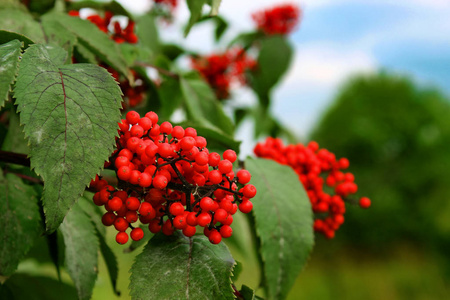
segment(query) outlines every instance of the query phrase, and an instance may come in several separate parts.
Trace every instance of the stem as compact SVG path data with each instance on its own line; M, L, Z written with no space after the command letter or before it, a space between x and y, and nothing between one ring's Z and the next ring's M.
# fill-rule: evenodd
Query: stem
M7 151L0 151L0 161L8 163L18 164L23 166L30 167L30 159L25 154L21 154Z
M179 79L179 75L165 69L159 67L152 64L147 63L143 62L136 62L136 65L139 66L144 67L148 67L152 68L156 70L160 73L167 76L171 77L177 80Z

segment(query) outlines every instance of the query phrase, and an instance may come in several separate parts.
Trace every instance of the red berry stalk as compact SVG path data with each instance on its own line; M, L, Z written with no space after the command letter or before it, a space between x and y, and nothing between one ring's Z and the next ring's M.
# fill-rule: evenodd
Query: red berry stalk
M231 237L233 216L238 210L244 213L249 213L253 206L250 200L256 193L255 187L249 183L251 176L247 170L241 169L235 175L232 164L238 159L234 150L226 150L221 157L217 152L208 152L206 138L197 135L195 128L184 128L165 122L159 125L157 113L149 112L143 118L136 111L130 111L119 125L119 137L117 141L117 149L110 159L117 172L118 187L114 188L105 181L97 178L90 185L99 191L93 197L95 205L104 206L107 211L102 218L104 226L113 226L119 231L115 240L122 245L128 241L127 229L132 228L130 235L133 240L140 240L144 234L141 229L135 227L138 220L142 224L147 224L150 231L154 233L161 231L168 236L176 230L181 230L184 235L190 237L196 233L198 226L203 227L203 232L213 244L220 243L221 239Z
M308 194L313 210L316 215L316 219L314 223L314 230L322 233L328 238L333 238L337 229L344 223L345 201L350 201L349 196L356 193L358 188L354 181L354 174L347 172L342 172L349 167L349 161L345 158L337 159L334 154L325 149L319 149L319 145L314 141L305 146L301 144L284 146L281 140L268 137L264 143L258 143L255 148L254 151L257 156L274 160L281 164L288 165L299 175L299 179L302 183ZM370 199L366 197L362 197L359 201L361 208L368 208L371 204ZM334 190L334 194L325 192L324 189L324 184Z

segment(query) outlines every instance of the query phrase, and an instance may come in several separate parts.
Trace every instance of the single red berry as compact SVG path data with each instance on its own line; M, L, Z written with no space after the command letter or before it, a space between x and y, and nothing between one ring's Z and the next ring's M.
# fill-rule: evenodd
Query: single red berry
M184 130L181 126L175 126L175 128L174 126L171 134L172 136L173 137L177 139L182 139L184 136L185 135Z
M183 205L179 202L175 202L170 206L169 211L172 215L176 216L181 215L185 212L185 209Z
M153 179L153 186L158 189L163 189L167 186L168 182L167 178L165 176L161 175L156 175Z
M237 157L236 152L230 149L229 149L225 151L224 151L223 155L223 159L225 159L231 162L232 163L234 163L236 161Z
M213 209L214 205L214 200L212 198L208 197L203 197L200 201L200 206L203 210L208 211Z
M140 119L140 114L135 111L129 111L126 115L126 119L128 123L133 125L137 123Z
M103 225L108 226L109 226L113 225L116 218L116 215L112 212L106 212L102 217L102 221Z
M198 225L197 221L196 212L189 212L186 218L186 221L188 225L192 226L196 226Z
M131 223L135 223L139 218L139 217L136 211L127 211L125 215L125 218L127 222Z
M134 185L138 185L139 181L139 177L141 176L141 172L137 170L132 170L130 173L130 177L128 181L130 183Z
M167 134L168 135L172 133L173 127L171 123L166 121L167 122L163 122L160 126L160 132L164 134Z
M169 236L173 234L174 230L174 228L173 228L171 223L170 220L166 220L164 224L163 225L162 230L163 234L167 235Z
M220 155L218 153L214 152L213 152L209 154L209 165L212 167L214 167L218 165L220 161Z
M173 226L178 229L184 229L188 224L186 223L186 219L184 215L177 215L173 220Z
M220 171L218 170L211 170L208 175L208 179L211 184L218 184L222 182L222 175Z
M243 200L245 201L241 201L243 202L239 204L239 210L243 213L248 213L252 210L253 206L252 202L248 200Z
M232 171L232 167L233 167L232 163L228 160L223 160L219 162L218 167L219 171L223 174L226 174Z
M160 143L158 146L158 155L159 153L161 157L166 158L167 158L174 155L175 154L170 144L166 143Z
M214 229L210 231L209 237L209 241L213 244L219 244L221 242L222 238L221 234L216 230Z
M256 194L256 189L252 184L249 184L245 185L242 192L244 196L244 197L249 198L253 198Z
M119 231L124 231L129 227L129 223L122 217L117 217L114 222L114 227Z
M220 233L223 238L228 238L232 236L232 232L233 232L231 227L228 225L223 225L220 230Z
M367 197L361 197L359 201L359 203L360 207L366 209L370 207L371 205L371 200Z
M145 131L149 130L152 126L152 122L148 117L144 117L140 119L138 123L144 130Z
M157 232L161 231L161 227L159 223L161 221L157 219L154 220L150 221L149 226L149 231L153 233L157 233Z
M194 128L190 127L189 127L185 129L185 136L195 137L194 138L197 136L197 132Z
M123 204L122 200L121 199L117 197L114 197L108 201L108 204L109 208L115 211L116 211L120 210Z
M228 212L223 209L219 208L220 209L215 210L214 217L214 221L217 222L224 223L226 220L228 216Z
M204 227L210 223L212 218L210 214L206 212L202 212L199 216L198 214L197 221L198 225Z
M196 232L196 228L195 226L191 226L187 225L182 231L183 233L186 237L190 237L194 236Z
M186 136L180 140L179 145L182 150L187 151L191 150L195 145L195 139L193 137L189 136Z
M246 184L250 181L251 177L251 176L250 172L244 169L242 169L237 172L237 174L238 182L242 184Z
M123 244L127 243L127 242L129 238L128 234L125 232L118 232L116 236L116 242L119 244Z
M144 187L149 187L151 185L152 181L152 176L147 173L144 172L139 174L141 175L138 178L138 182L139 186Z
M141 240L144 236L144 230L143 232L142 228L136 227L138 228L134 228L130 233L130 237L131 235L132 240L137 241Z
M148 217L151 219L155 217L156 216L156 212L152 205L151 204L147 202L143 202L140 207L139 210L139 214L143 216Z
M139 209L140 205L141 204L139 199L135 197L128 197L125 203L127 208L132 211L137 211Z
M202 148L206 147L207 143L206 139L204 137L200 136L197 136L195 137L196 145L199 149L204 149Z
M157 124L158 120L158 116L155 112L151 111L151 112L146 113L145 117L149 118L152 122L153 125Z
M195 162L199 165L203 166L208 164L209 158L208 154L205 152L200 152L195 155Z
M142 137L144 133L144 128L143 130L142 126L138 125L133 125L131 129L130 130L131 136L140 138Z

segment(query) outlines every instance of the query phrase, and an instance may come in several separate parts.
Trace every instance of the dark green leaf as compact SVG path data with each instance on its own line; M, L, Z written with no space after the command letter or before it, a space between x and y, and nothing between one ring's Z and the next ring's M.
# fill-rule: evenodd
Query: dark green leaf
M5 101L9 99L9 93L11 89L11 86L14 82L18 71L19 59L21 54L21 50L22 44L19 40L15 39L5 44L0 45L0 108L4 106Z
M235 266L233 270L233 274L231 278L233 283L234 282L238 279L238 278L241 272L242 272L243 266L242 268L242 263L241 263L238 261L237 260Z
M41 299L50 300L77 300L77 295L74 287L52 278L41 276L33 276L26 274L13 274L0 288L0 299L15 300L43 300Z
M103 32L92 23L90 21L81 19L77 17L73 17L65 14L52 13L45 16L47 21L53 20L77 37L79 42L97 56L103 61L126 77L130 77L126 62L121 52L119 44L118 44L113 41Z
M117 289L118 269L118 264L117 259L115 255L111 249L107 244L105 240L105 236L97 230L97 236L100 242L100 249L108 270L111 282L114 292L116 295L120 295L120 293Z
M247 286L246 285L242 285L240 292L241 296L242 296L243 300L254 300L255 298L255 291Z
M76 43L74 50L74 54L75 58L78 63L87 63L98 64L99 62L96 56L89 49L82 45L83 44L78 43L77 45Z
M11 174L3 175L3 172L0 168L0 275L10 275L15 271L19 262L25 255L41 232L39 224L40 220L39 209L35 190L30 186L23 183L21 179L15 175Z
M5 139L0 150L14 152L24 154L29 154L29 149L28 144L23 132L23 128L24 127L20 126L19 115L12 108L9 118L9 123L8 128Z
M19 33L14 32L5 30L0 30L0 44L3 44L16 39L24 43L24 47L27 48L30 44L34 44L34 42L27 37Z
M64 49L51 46L36 45L29 47L23 56L15 89L15 96L21 122L24 126L24 132L30 143L31 166L37 174L42 176L45 186L43 199L47 230L52 231L57 228L70 208L83 192L89 182L100 170L112 151L115 144L114 138L117 133L117 123L120 119L121 97L117 84L106 70L98 66L86 64L62 65L66 57Z
M65 262L67 270L73 281L77 290L79 299L90 299L97 276L98 266L97 268L98 258L98 253L99 243L96 234L96 230L90 219L78 205L75 205L65 218L60 228L64 238L65 248Z
M146 246L141 254L137 256L136 260L131 269L130 287L132 299L234 299L230 278L235 263L225 244L212 245L206 236L195 236L190 239L178 233L171 236L160 234L154 236Z
M92 201L93 194L91 193L85 192L85 195L78 200L78 204L83 210L91 219L92 223L93 222L100 234L105 235L106 231L105 227L102 222L101 219L104 213L100 207L94 204L93 199Z
M253 32L242 33L240 34L229 43L228 47L230 47L237 43L240 44L245 49L249 48L254 42L260 39L264 36L261 32L257 31L253 31Z
M38 43L45 41L44 35L38 22L35 21L31 15L26 11L19 9L13 9L4 9L0 10L0 28L3 30L19 33L27 37L28 39Z
M285 37L279 36L266 37L260 41L261 47L257 63L259 67L252 72L251 85L258 95L261 103L265 108L269 106L268 100L270 91L281 78L289 68L293 52L292 48Z
M297 175L290 167L279 164L271 160L248 158L245 163L245 167L252 175L252 182L259 191L253 201L253 211L256 221L256 231L261 241L261 253L264 264L264 270L267 299L284 299L287 295L295 280L308 258L314 242L313 233L313 219L311 205L304 189L299 180Z
M113 13L115 15L119 15L126 16L130 18L132 18L132 14L131 16L126 9L119 3L115 1L101 1L103 2L95 1L78 1L74 2L69 0L68 5L68 10L79 10L83 8L91 8L97 10L109 11Z
M201 18L203 5L207 3L207 0L186 0L190 13L190 18L184 32L184 36L186 37L194 24Z
M184 49L177 45L173 44L163 44L162 47L161 52L171 61L175 60L177 58L181 55L184 54Z
M189 119L208 128L217 129L218 132L222 131L231 136L234 134L234 127L229 117L224 112L221 104L216 98L214 93L206 82L200 79L194 79L186 77L181 79L181 89L184 96L188 118Z
M175 110L180 107L181 103L182 103L183 97L181 90L180 83L178 80L168 77L161 84L158 88L159 99L161 103L161 108L157 111L163 119L169 119Z

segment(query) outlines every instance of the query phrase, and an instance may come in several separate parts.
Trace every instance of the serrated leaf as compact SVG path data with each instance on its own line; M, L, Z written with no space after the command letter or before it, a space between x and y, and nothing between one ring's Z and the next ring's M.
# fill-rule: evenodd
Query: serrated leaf
M34 42L27 37L19 33L14 32L5 30L0 30L0 44L4 44L11 41L16 39L24 43L24 48L27 48L30 44L34 44Z
M1 150L24 154L29 154L29 149L28 144L23 132L23 128L24 127L20 126L19 115L12 108L9 117L9 121L8 128L5 139L2 145Z
M29 47L23 56L15 89L16 102L25 134L29 141L31 166L44 179L44 188L43 201L46 218L47 230L51 232L57 228L70 208L80 196L89 182L99 171L112 152L117 132L117 123L120 119L121 93L117 84L108 72L99 66L86 64L63 65L67 53L61 48L36 44Z
M74 283L77 290L79 299L90 299L97 276L98 268L98 252L99 244L96 233L96 230L90 219L78 205L75 205L65 218L60 228L64 238L65 250L65 262L68 272Z
M118 269L118 264L117 259L114 253L111 249L107 244L105 240L105 236L97 230L96 232L100 243L100 250L106 264L113 289L113 290L116 295L120 295L120 293L117 289Z
M242 285L241 290L239 291L243 300L254 300L255 298L255 291L249 287L245 285Z
M293 53L292 48L285 37L281 36L274 36L265 38L260 41L261 45L260 51L257 62L258 67L252 72L251 85L259 97L261 104L265 107L269 107L269 94L271 90L279 81L289 68Z
M0 28L3 30L19 33L25 36L29 39L37 43L41 42L45 42L44 34L40 27L39 23L34 20L32 16L28 12L21 9L8 8L0 10Z
M252 183L258 190L257 195L252 199L253 205L253 212L256 222L256 233L260 237L261 245L260 252L263 260L266 289L266 295L268 299L285 299L295 280L308 258L314 243L313 232L313 218L311 206L305 191L298 178L297 174L289 167L271 160L248 158L245 162L245 167L252 175Z
M0 108L4 106L5 101L9 99L9 93L11 89L11 85L14 83L17 74L22 44L19 40L15 39L5 44L0 45Z
M33 276L26 274L17 273L7 279L4 284L0 286L0 299L15 300L20 300L24 299L31 300L38 300L42 299L49 300L77 300L77 294L75 288L72 286L52 278L41 276Z
M53 20L73 34L77 37L79 42L97 56L103 61L126 77L131 77L125 60L121 52L119 44L118 44L111 40L108 36L89 21L81 19L77 17L73 17L65 14L52 13L45 16L48 21Z
M188 119L209 128L216 128L218 132L222 131L232 137L234 133L234 127L230 119L223 110L221 103L218 102L213 91L207 83L200 79L194 79L186 77L181 78L181 90L184 96L186 106L186 110L188 115Z
M225 244L212 245L206 236L196 236L189 238L176 232L172 237L159 234L154 236L145 247L142 253L138 255L131 269L130 286L130 296L134 299L234 299L230 278L233 267L235 263Z
M40 220L39 208L37 202L36 192L31 186L24 184L20 178L12 174L3 175L3 170L0 169L0 275L8 276L12 274L16 269L19 262L25 255L41 232L39 224Z
M186 0L186 2L190 12L190 18L184 32L184 36L186 37L194 24L201 18L203 5L207 3L207 0Z

